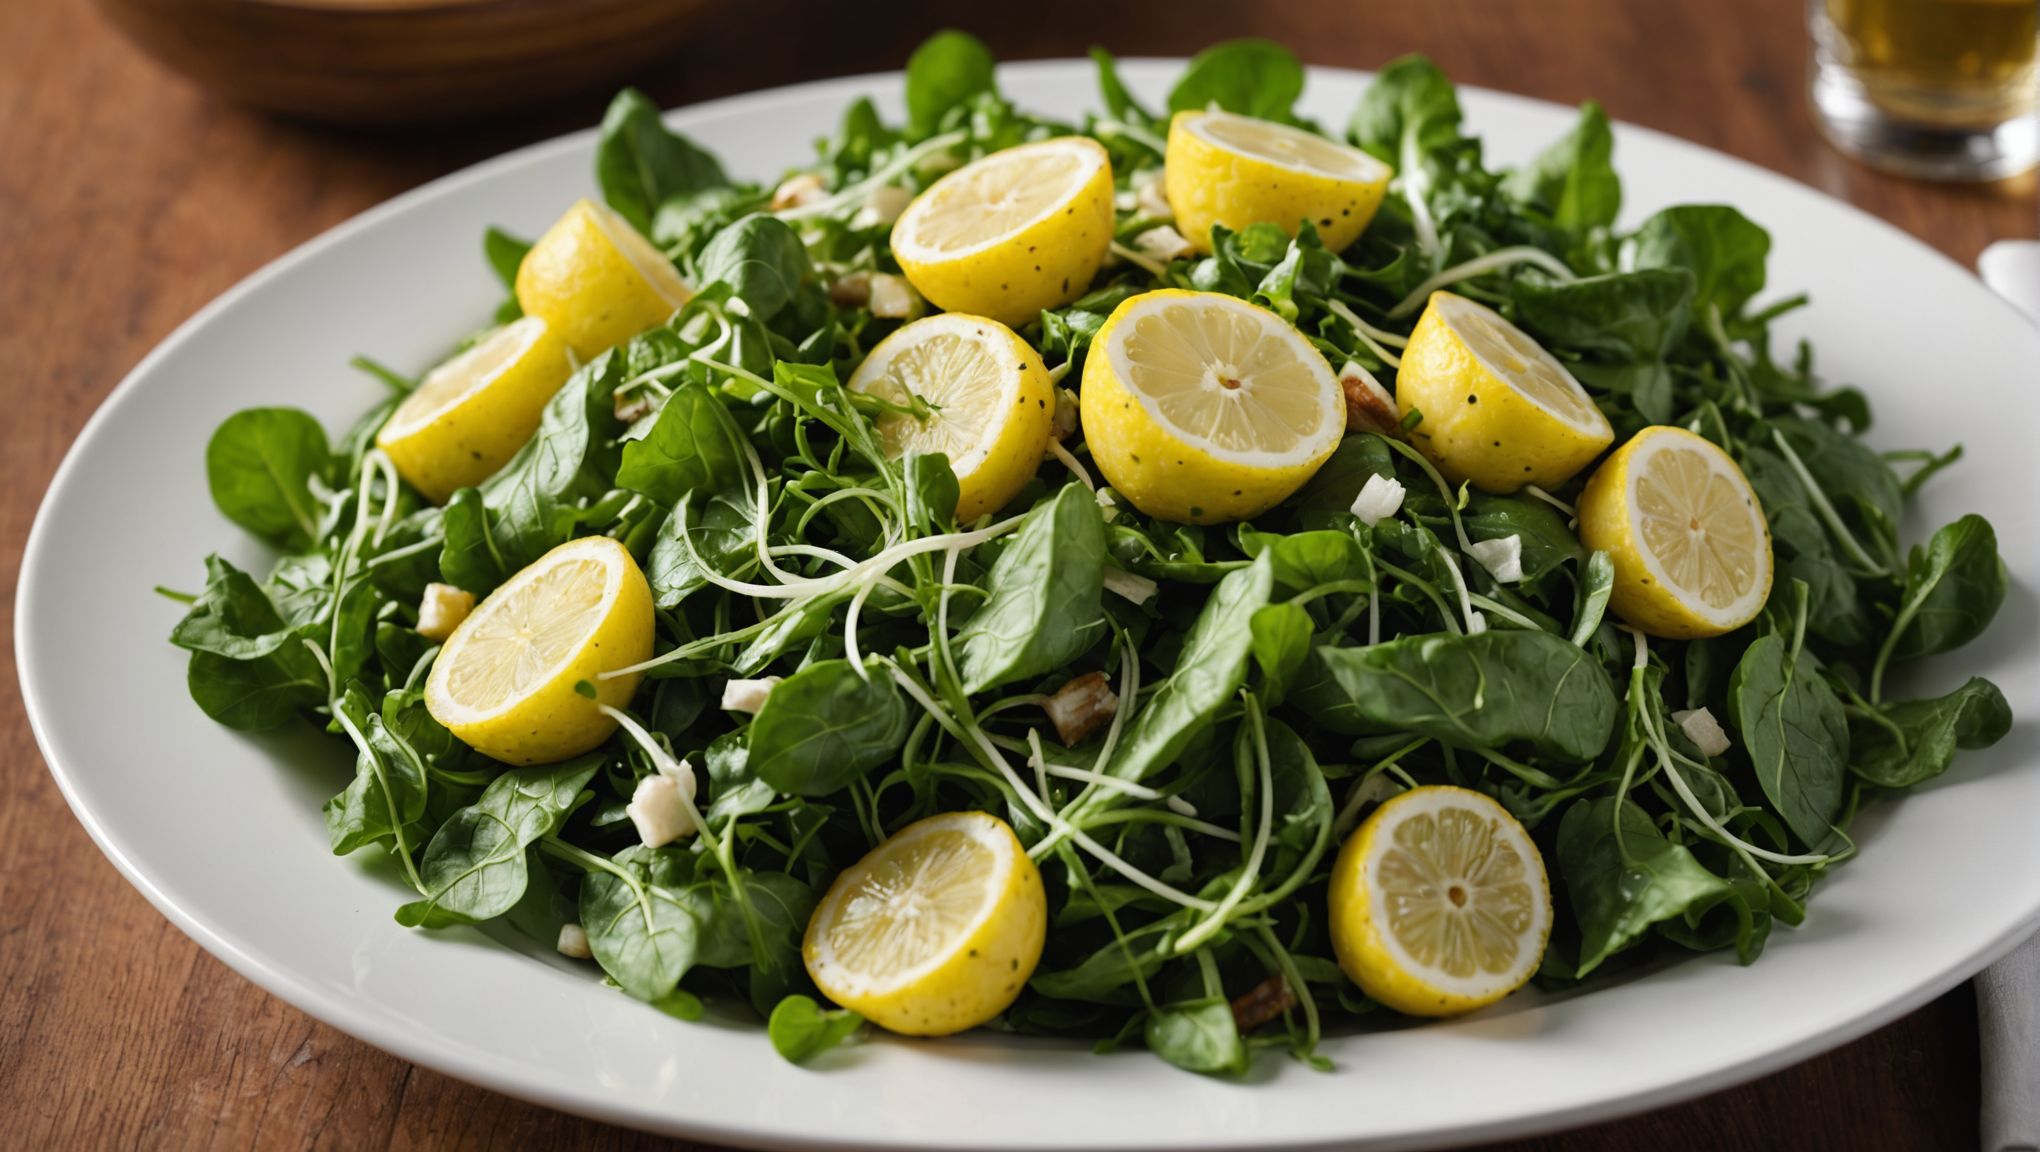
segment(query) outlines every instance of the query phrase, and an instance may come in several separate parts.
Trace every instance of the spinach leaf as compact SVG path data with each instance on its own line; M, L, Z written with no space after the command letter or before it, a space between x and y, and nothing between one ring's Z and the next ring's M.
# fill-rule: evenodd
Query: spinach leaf
M1292 107L1304 88L1304 68L1286 48L1265 39L1243 38L1214 44L1195 55L1173 88L1168 99L1168 112L1201 111L1214 102L1228 112L1286 123L1293 122Z
M749 478L745 462L745 437L725 405L705 384L690 381L674 390L644 437L625 442L615 482L621 487L643 492L664 504L673 505L690 493L723 491L746 486Z
M1681 266L1612 273L1565 282L1532 273L1517 277L1510 287L1519 323L1547 346L1588 354L1603 363L1658 362L1671 354L1685 336L1697 280L1693 272Z
M786 306L813 274L808 252L797 233L783 221L769 214L757 213L743 217L716 234L698 258L699 278L702 283L727 283L734 297L743 301L753 317L762 322L770 320Z
M315 417L292 408L253 408L234 413L215 431L206 448L206 470L212 498L222 514L239 526L279 548L296 551L309 548L315 542L323 509L308 486L312 477L328 478L334 464L325 432Z
M323 669L303 645L292 640L260 658L241 660L204 650L194 651L187 669L187 687L193 699L210 719L241 732L273 729L287 722L302 709L314 707L326 701L327 684Z
M488 530L505 572L515 573L572 536L578 498L598 499L609 491L608 477L618 473L620 451L614 442L621 427L614 415L614 391L623 381L623 355L612 348L576 372L546 406L536 433L503 468L479 486L483 504L488 512Z
M911 56L906 71L906 96L910 138L918 140L935 135L949 111L980 93L996 93L994 57L984 43L968 33L952 29L939 32L924 41Z
M907 735L908 718L905 705L883 665L873 669L868 681L845 659L818 661L775 686L749 727L749 771L779 791L802 796L821 796L839 789L893 758Z
M657 1001L673 992L679 980L695 962L699 926L695 917L673 892L642 877L625 878L599 868L582 877L579 905L581 922L597 962L625 992L643 1001Z
M1909 558L1897 634L1888 645L1892 659L1907 660L1953 650L1980 636L1994 618L2006 594L2008 574L1998 550L1994 529L1985 518L1971 513L1937 531L1924 550L1915 545Z
M1253 613L1250 624L1252 654L1262 673L1261 695L1267 706L1273 708L1282 703L1288 689L1309 656L1313 625L1308 612L1299 604L1285 602L1262 607Z
M1509 496L1497 496L1475 491L1461 520L1469 539L1479 542L1517 536L1521 546L1522 587L1534 593L1541 588L1546 578L1569 562L1584 562L1588 556L1560 511L1538 499Z
M1272 557L1264 555L1249 567L1231 572L1218 583L1184 640L1172 675L1132 720L1104 772L1136 782L1170 764L1213 722L1219 709L1230 702L1245 679L1252 642L1252 615L1267 603L1273 586Z
M1544 754L1572 761L1591 760L1606 748L1619 708L1610 680L1591 655L1561 637L1543 631L1495 630L1472 636L1437 634L1410 636L1359 649L1319 646L1291 700L1333 731L1357 733L1413 732L1457 747L1498 749L1512 741L1528 741Z
M994 563L988 580L989 597L960 632L959 672L966 694L975 694L1011 682L1039 677L1067 664L1091 648L1106 632L1102 598L1105 530L1097 503L1081 485L1065 485L1052 499L1037 505Z
M350 684L336 704L366 739L368 750L357 755L355 780L339 795L326 802L323 808L333 854L345 855L368 845L393 839L399 827L408 827L424 817L427 803L427 782L423 764L411 747L389 731L381 714L372 711L371 699L359 684Z
M792 995L781 1000L771 1013L768 1022L768 1035L777 1053L789 1061L797 1063L839 1044L854 1034L864 1021L860 1015L846 1009L824 1010L810 996Z
M1458 140L1462 115L1452 83L1436 65L1421 55L1411 54L1384 65L1356 107L1347 129L1351 142L1400 171L1404 168L1403 145L1406 136L1419 156Z
M1266 547L1271 560L1275 588L1278 593L1294 595L1329 583L1367 581L1370 570L1363 547L1347 532L1320 530L1276 538Z
M1980 749L1993 745L2009 731L2013 713L2001 691L1988 680L1974 676L1962 686L1944 697L1885 704L1880 710L1885 724L1866 717L1852 717L1849 724L1851 757L1850 768L1859 777L1883 788L1905 788L1938 776L1948 769L1956 749ZM1901 746L1891 727L1904 736Z
M771 785L760 779L750 768L750 753L746 741L746 728L722 734L711 743L703 755L711 786L712 803L704 814L712 828L740 816L758 812L771 805L778 796ZM692 680L675 680L666 683L692 683Z
M1895 541L1895 530L1904 510L1904 498L1895 472L1880 455L1854 438L1822 422L1784 414L1770 421L1784 436L1808 472L1838 506L1858 510L1857 524L1885 542Z
M1775 632L1750 644L1730 678L1728 701L1730 719L1742 736L1759 782L1772 807L1804 845L1816 847L1828 838L1830 825L1840 810L1851 737L1841 704L1832 691L1792 647L1790 637Z
M903 470L907 500L907 518L918 531L929 535L953 527L960 495L960 486L946 454L910 451L905 458Z
M770 205L770 192L748 185L738 186L716 186L671 196L658 206L649 235L653 242L682 262L689 257L697 262L711 240L738 220ZM712 279L696 276L695 280L706 289L716 283Z
M1680 205L1662 210L1647 220L1637 234L1634 269L1685 268L1696 277L1691 309L1696 316L1705 316L1710 305L1718 307L1724 319L1735 315L1765 285L1765 265L1770 245L1769 233L1733 208L1723 205Z
M651 233L653 214L667 199L730 183L716 158L664 126L657 106L640 91L627 87L616 96L605 113L599 132L595 165L597 179L607 203L642 233Z
M1580 116L1574 127L1525 167L1510 174L1501 184L1502 192L1521 206L1541 212L1560 228L1575 232L1613 224L1621 205L1621 183L1611 163L1613 140L1608 118L1598 102L1590 100L1582 104Z
M519 239L493 226L486 230L484 238L484 254L492 269L507 290L515 291L517 276L524 258L533 246L532 242Z
M216 554L206 557L209 578L204 590L169 636L172 644L194 652L210 652L239 662L268 656L281 646L294 641L295 632L285 623L267 593L253 578Z
M1775 451L1759 445L1746 446L1740 462L1759 500L1769 524L1776 558L1780 562L1779 587L1790 586L1784 581L1801 580L1808 588L1808 628L1817 635L1838 644L1854 647L1867 639L1870 623L1855 580L1839 555L1827 529L1815 511L1809 494L1795 471Z
M1392 452L1381 437L1369 433L1346 436L1332 454L1304 486L1282 506L1294 510L1298 529L1307 531L1340 527L1348 522L1352 505L1369 477L1378 475L1386 479L1395 479Z
M1307 851L1322 834L1329 844L1330 824L1334 809L1329 787L1309 746L1289 725L1271 718L1265 726L1272 773L1275 818L1274 841L1298 852Z
M664 521L654 541L645 572L657 606L668 610L710 583L694 560L695 556L719 574L735 578L757 562L752 529L755 500L749 488L738 486L701 502L686 498ZM690 541L681 540L683 529Z
M1625 798L1577 801L1562 818L1557 839L1557 858L1582 936L1576 975L1583 978L1611 956L1637 941L1652 925L1681 915L1695 922L1700 913L1735 895L1733 887L1701 866L1690 851L1665 839L1647 813Z
M1178 1004L1156 1007L1148 1016L1143 1032L1148 1048L1170 1063L1190 1071L1211 1074L1244 1074L1250 1062L1249 1052L1237 1028L1229 1002L1224 997L1210 997Z
M1155 123L1155 117L1144 108L1125 87L1117 74L1115 57L1103 47L1094 45L1088 52L1096 65L1100 93L1109 113L1117 120L1137 126L1147 126Z
M427 899L404 904L395 913L400 924L435 928L490 919L508 912L524 894L527 882L526 848L543 836L555 834L606 757L597 752L562 763L507 770L490 783L477 803L459 810L439 828L428 844L419 871L427 886Z
M490 517L479 489L465 488L455 492L442 512L443 541L439 562L440 570L445 580L481 598L508 579L511 572L499 554L490 527Z

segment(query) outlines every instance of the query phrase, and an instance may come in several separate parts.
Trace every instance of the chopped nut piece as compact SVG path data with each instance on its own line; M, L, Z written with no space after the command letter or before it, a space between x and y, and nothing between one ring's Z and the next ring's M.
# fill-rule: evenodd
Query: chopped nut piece
M1283 976L1273 976L1260 983L1244 995L1232 1002L1231 1009L1238 1031L1245 1033L1275 1018L1296 1005L1296 998Z
M860 230L880 225L892 225L912 202L913 194L903 188L895 186L887 186L875 190L868 195L864 204L851 218L849 227L854 230Z
M586 960L594 958L588 937L582 925L575 923L569 923L561 927L556 947L560 953L571 958Z
M1340 381L1347 403L1347 431L1394 435L1400 431L1400 421L1393 398L1371 373L1356 361L1348 361L1341 372Z
M1471 543L1467 551L1500 583L1511 583L1522 580L1523 576L1521 565L1521 537L1513 534L1507 537Z
M862 308L870 303L872 272L855 272L832 281L829 286L829 292L832 303L843 308Z
M1060 441L1075 433L1080 428L1080 409L1077 397L1068 389L1057 385L1056 390L1056 405L1052 435Z
M814 173L800 173L787 179L777 187L770 203L770 210L776 212L810 203L827 195L822 179Z
M471 612L476 602L472 593L450 584L431 583L426 586L419 608L418 634L439 643L444 643Z
M1141 232L1133 238L1133 246L1136 250L1164 264L1180 258L1186 258L1195 254L1195 248L1170 225L1161 225Z
M696 796L697 783L691 765L686 761L680 761L677 775L653 775L640 780L626 811L646 847L657 848L680 838L694 835L697 828L681 798L683 793L689 802Z
M651 397L643 391L631 393L619 393L614 398L614 415L617 420L626 424L633 423L652 412L653 404Z
M1122 596L1136 604L1142 603L1156 595L1158 585L1154 580L1124 570L1109 564L1104 567L1103 581L1105 588Z
M1149 217L1173 218L1174 212L1166 196L1166 168L1157 168L1136 190L1136 203L1142 215Z
M761 679L733 680L726 683L721 703L723 710L755 713L760 710L772 690L783 679L778 676L769 676Z
M1060 741L1066 747L1073 746L1115 714L1119 700L1103 672L1095 671L1070 680L1042 705L1056 727Z
M875 318L913 320L924 312L922 300L904 277L876 272L870 277L869 306Z
M1406 491L1400 482L1373 473L1365 483L1350 509L1351 513L1370 528L1387 518L1397 514Z
M1703 707L1699 709L1674 711L1670 716L1702 752L1706 756L1711 758L1723 755L1732 745L1724 730L1708 709Z

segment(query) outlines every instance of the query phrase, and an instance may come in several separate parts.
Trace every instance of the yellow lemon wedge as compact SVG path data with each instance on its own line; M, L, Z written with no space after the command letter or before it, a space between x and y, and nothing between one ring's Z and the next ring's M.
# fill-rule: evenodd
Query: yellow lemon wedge
M1727 633L1753 620L1768 598L1773 578L1773 556L1767 522L1759 499L1735 461L1715 444L1680 427L1656 426L1643 429L1604 461L1589 480L1578 504L1580 541L1587 549L1608 552L1616 570L1609 604L1620 618L1650 635L1691 640Z
M1113 175L1104 147L1085 137L1059 137L998 151L944 175L910 204L890 232L893 253L912 286L943 310L990 317L1015 328L1082 295L1109 250L1114 226Z
M516 277L515 294L524 313L545 319L584 362L667 320L692 296L669 259L614 210L583 198L555 223L526 254Z
M1036 473L1052 433L1056 403L1053 385L1038 353L1007 326L984 317L947 313L910 322L879 343L852 376L847 387L910 409L916 396L934 411L925 421L900 411L886 411L874 421L890 458L898 459L910 451L946 454L960 487L956 519L964 525L1005 506Z
M1455 1015L1493 1003L1523 985L1539 966L1552 924L1549 884L1541 856L1522 825L1497 802L1484 794L1449 786L1421 786L1386 801L1348 839L1334 864L1328 891L1330 934L1340 966L1372 998L1398 1011L1423 1016Z
M386 422L375 438L403 478L434 504L442 504L458 489L480 484L510 459L536 431L546 405L574 370L565 344L543 319L526 317L501 328L429 373Z
M640 672L604 679L603 674L639 664L651 657L654 625L652 596L637 563L620 543L605 537L586 537L560 545L498 587L454 630L434 663L426 684L425 703L430 714L462 741L496 760L518 765L555 762L586 752L603 742L617 726L597 705L625 708L641 679ZM595 698L584 697L575 686L583 681L593 686Z
M1094 338L1082 375L1081 418L1089 451L1111 485L1145 514L1164 520L1204 524L1251 518L1280 502L1303 484L1336 448L1345 430L1345 400L1336 376L1320 352L1295 328L1268 310L1228 295L1165 289L1133 297L1117 307Z
M1508 320L1479 303L1442 291L1433 293L1404 351L1396 382L1396 403L1405 420L1414 408L1423 414L1408 436L1454 485L1469 480L1484 491L1507 495L1530 483L1546 489L1557 488L1600 455L1614 440L1613 428L1564 365Z
M1202 253L1211 253L1210 227L1217 223L1237 232L1257 222L1272 222L1294 237L1303 219L1311 221L1328 251L1340 252L1359 238L1380 205L1393 174L1389 167L1366 153L1302 129L1217 110L1179 112L1172 118L1166 146L1165 189L1180 233Z
M1034 972L1046 938L1046 901L1039 872L1008 825L981 810L938 814L904 828L839 875L815 910L804 935L803 954L808 972L824 996L891 1031L908 1035L943 1036L983 1024L1011 1004Z

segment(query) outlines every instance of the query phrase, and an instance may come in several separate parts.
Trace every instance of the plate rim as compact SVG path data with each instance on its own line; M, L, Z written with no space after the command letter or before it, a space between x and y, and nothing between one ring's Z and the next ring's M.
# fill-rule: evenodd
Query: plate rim
M431 1038L366 1014L288 967L257 955L178 905L117 842L77 791L70 770L51 754L50 718L31 669L44 659L30 630L21 627L49 567L46 520L58 494L72 484L84 455L148 375L219 316L305 262L414 207L495 177L498 172L581 148L599 134L589 127L534 142L443 175L366 209L273 258L195 311L146 353L105 396L71 442L40 499L21 556L15 603L14 656L23 705L40 754L70 809L103 854L157 911L238 974L323 1023L399 1057L463 1081L571 1114L736 1146L829 1149L942 1146L926 1133L900 1134L882 1143L692 1121L627 1099L594 1099L507 1066L482 1063ZM1331 1141L1339 1146L1441 1147L1486 1139L1529 1136L1588 1125L1671 1105L1762 1077L1860 1037L1938 997L2014 948L2040 925L2039 906L2012 928L1961 962L1878 1007L1711 1072L1582 1104L1567 1104L1478 1122ZM850 90L900 84L902 71L879 71L779 86L663 110L668 124L706 116L757 114L778 105L803 102L832 89ZM1617 122L1617 129L1700 152L1760 177L1818 197L1834 208L1975 280L1973 271L1891 222L1782 173L1701 143L1633 123ZM1092 67L1086 59L1070 57L1000 63L998 74ZM1482 98L1545 109L1566 107L1553 101L1469 85L1457 86ZM1372 71L1312 65L1309 76L1366 80ZM1183 65L1181 57L1122 57L1122 69ZM1314 1147L1327 1142L1293 1137L1271 1147ZM985 1149L1039 1147L992 1142L977 1145ZM2025 320L2009 302L1986 290L2004 309Z

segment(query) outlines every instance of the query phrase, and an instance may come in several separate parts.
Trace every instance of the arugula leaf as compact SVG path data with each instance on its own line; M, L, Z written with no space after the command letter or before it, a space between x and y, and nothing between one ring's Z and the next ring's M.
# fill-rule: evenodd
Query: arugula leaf
M1620 180L1612 165L1613 137L1608 118L1597 101L1585 101L1576 125L1525 167L1509 174L1501 183L1501 191L1518 204L1542 213L1560 228L1575 232L1612 225L1619 213L1622 197Z
M1007 683L1040 677L1075 660L1106 634L1103 600L1104 528L1097 503L1081 485L1064 485L1054 498L1037 505L994 563L988 581L989 597L958 634L958 663L964 691L973 695Z
M606 111L599 132L596 154L596 176L607 204L641 232L651 233L653 214L670 198L730 184L718 160L683 137L666 129L657 106L638 89L627 88L619 92Z
M1271 41L1257 38L1242 38L1214 44L1195 55L1169 94L1168 112L1203 111L1213 102L1228 112L1285 123L1294 122L1292 107L1304 88L1304 67L1289 50Z
M333 461L325 432L315 417L293 408L253 408L234 413L215 431L206 448L206 471L212 498L222 514L239 526L281 549L297 551L309 548L316 539L323 509L309 488L312 477L330 481Z

